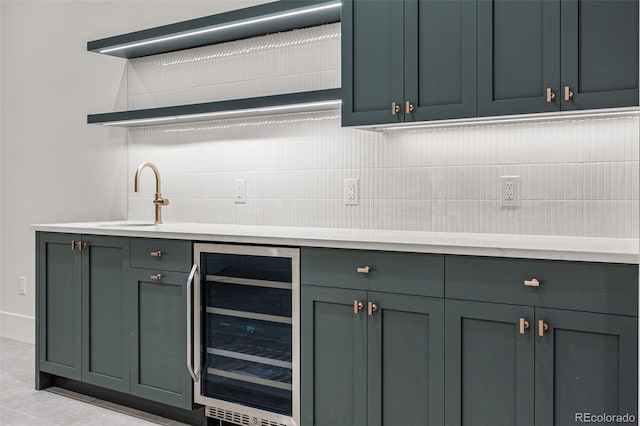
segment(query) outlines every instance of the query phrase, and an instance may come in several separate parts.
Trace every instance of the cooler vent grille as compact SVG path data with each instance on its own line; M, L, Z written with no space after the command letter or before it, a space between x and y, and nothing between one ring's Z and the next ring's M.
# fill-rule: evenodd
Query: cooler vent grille
M218 419L243 426L288 426L285 424L265 419L260 419L241 413L230 410L220 408L213 406L206 406L206 416L209 417Z

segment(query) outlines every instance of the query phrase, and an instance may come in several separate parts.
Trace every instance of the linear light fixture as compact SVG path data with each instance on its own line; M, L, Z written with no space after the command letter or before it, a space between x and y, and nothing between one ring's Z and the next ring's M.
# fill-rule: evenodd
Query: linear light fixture
M227 117L242 116L246 114L254 115L258 115L262 113L295 112L303 110L311 110L309 111L328 109L332 107L338 107L342 104L342 100L328 100L330 101L313 102L253 108L238 109L232 110L178 115L162 117L146 118L104 122L99 124L109 126L152 125L167 122L168 125L172 122L191 121L204 121L209 118L213 119Z
M522 115L509 115L486 118L482 117L461 119L445 120L440 120L429 122L424 122L404 123L400 125L383 125L365 126L359 127L366 130L383 131L404 131L448 127L456 127L477 125L498 124L510 124L532 122L556 121L577 119L634 116L640 115L640 107L622 107L620 108L612 108L578 111L556 112Z
M282 13L275 14L247 20L226 24L218 25L211 27L187 32L134 43L126 44L98 51L102 54L147 45L188 37L244 26L265 22L288 18L294 16L317 12L324 10L341 7L343 3L339 2L320 6L306 8Z

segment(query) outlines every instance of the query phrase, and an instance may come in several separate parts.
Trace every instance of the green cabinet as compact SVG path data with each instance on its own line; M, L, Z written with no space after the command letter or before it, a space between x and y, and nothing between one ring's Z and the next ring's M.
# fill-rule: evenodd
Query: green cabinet
M379 1L357 0L343 1L342 30L342 48L343 126L393 123L474 116L475 112L475 88L476 72L475 49L476 3L463 0L383 0Z
M370 251L303 248L301 254L301 336L302 424L320 426L346 425L351 426L437 425L444 424L444 304L443 300L444 256Z
M72 249L72 242L80 237L72 234L59 234L37 233L36 239L37 255L36 265L37 275L36 313L37 317L36 334L36 355L38 370L78 380L82 380L82 339L82 288L81 257L77 251Z
M630 106L638 105L638 2L629 0L478 0L478 116Z
M444 305L442 299L386 293L311 286L302 286L302 424L321 426L343 425L348 426L438 425L444 422L444 374Z
M346 0L343 4L342 29L342 48L343 126L386 124L416 121L629 106L638 105L638 1L632 0Z
M127 238L85 235L76 237L81 240L81 250L75 250L77 256L81 257L82 293L82 381L88 383L118 391L129 392L130 374L129 362L130 346L128 314L130 295L130 286L127 278L129 263L129 244Z
M192 383L186 367L186 282L188 273L155 269L134 268L130 265L156 265L180 271L189 271L191 255L191 242L179 241L37 232L37 322L36 350L38 357L37 371L63 377L182 408L192 409ZM43 388L51 383L38 374L38 388ZM157 252L166 253L163 260L157 260Z
M187 344L186 325L187 314L185 301L187 296L186 287L187 273L172 272L141 269L132 269L130 275L130 284L133 291L131 295L131 373L131 394L185 409L190 409L192 405L193 383L186 367L186 348Z
M469 301L446 300L446 416L448 425L506 425L566 426L576 424L576 413L637 414L637 317Z

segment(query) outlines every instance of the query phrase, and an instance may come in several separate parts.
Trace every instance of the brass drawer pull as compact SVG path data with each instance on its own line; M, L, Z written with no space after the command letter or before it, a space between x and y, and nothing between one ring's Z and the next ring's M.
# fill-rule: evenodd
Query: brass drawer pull
M158 281L162 279L162 274L155 274L157 275L152 275L151 274L150 279Z
M570 89L570 87L569 86L565 86L564 89L564 100L567 101L571 100L573 98L574 94Z
M546 102L549 103L553 102L554 101L556 96L552 89L551 88L547 88L546 91Z
M368 274L370 271L370 266L365 266L363 267L358 267L357 270L358 273Z
M409 101L406 101L405 106L405 113L413 113L415 108L413 104Z
M160 257L162 256L162 252L160 251L152 251L151 253L150 251L150 256L153 257Z
M79 242L77 242L74 240L72 240L71 245L71 249L74 250L77 248L79 248Z
M371 316L378 310L378 305L372 302L368 302L368 315Z
M549 329L549 327L547 323L542 320L539 320L538 323L538 335L541 337L543 337L545 332Z
M391 111L392 115L395 115L399 113L400 111L400 105L395 102L392 102L392 106Z
M525 334L525 330L529 328L529 322L524 318L520 318L519 321L519 333L521 334Z
M363 308L363 303L357 300L354 300L353 305L354 314L358 314L360 310L364 309Z
M79 241L78 244L78 249L81 251L87 248L87 243L83 241Z
M524 286L531 287L539 287L540 285L540 284L539 280L538 280L534 278L534 279L524 281Z

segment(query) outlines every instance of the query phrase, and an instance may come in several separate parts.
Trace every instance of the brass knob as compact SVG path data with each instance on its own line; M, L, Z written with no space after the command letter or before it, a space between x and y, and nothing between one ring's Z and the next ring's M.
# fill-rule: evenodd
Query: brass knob
M368 302L368 315L371 316L378 310L378 305L372 302Z
M162 274L155 274L157 275L152 275L151 274L150 279L158 281L162 279Z
M78 244L78 249L81 251L87 248L87 243L82 241L79 241Z
M519 321L519 333L521 334L525 334L525 330L529 328L529 322L524 318L520 318Z
M363 308L363 303L357 300L354 300L353 305L354 314L358 314L360 310L364 309Z
M536 279L535 278L533 279L524 281L524 286L533 287L538 287L540 286L540 282Z
M400 112L400 105L395 102L392 102L392 106L391 111L394 116Z
M76 250L74 249L79 248L78 244L80 243L73 240L72 240L71 245L72 250Z
M569 86L565 86L564 89L564 100L567 101L571 100L572 99L574 95Z
M365 266L363 267L358 267L357 270L358 273L368 274L370 271L370 266Z
M160 251L152 251L151 253L150 251L150 256L153 257L160 257L162 256L162 252Z
M405 113L413 113L415 108L413 104L409 101L406 101L405 106Z
M547 323L542 320L539 320L538 323L538 335L541 337L543 337L545 332L549 329L549 327Z
M546 91L546 102L549 103L554 101L556 96L552 89L551 88L547 88Z

